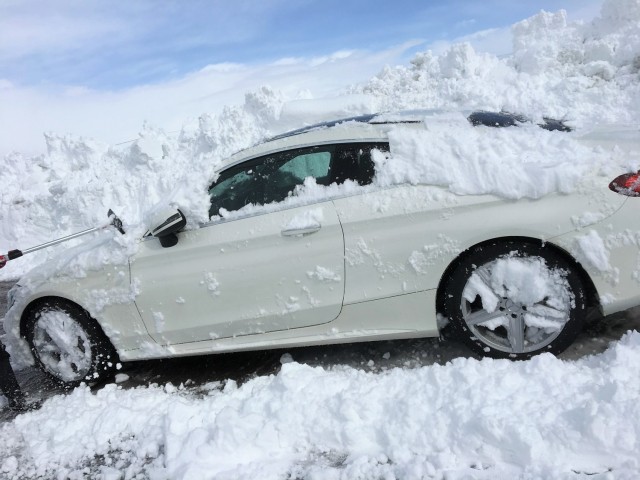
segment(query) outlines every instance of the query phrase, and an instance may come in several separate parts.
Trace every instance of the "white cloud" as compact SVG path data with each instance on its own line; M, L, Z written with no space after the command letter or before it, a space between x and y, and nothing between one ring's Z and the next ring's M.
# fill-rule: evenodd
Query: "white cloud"
M264 42L265 33L283 0L256 2L245 0L230 2L222 0L190 0L188 5L170 1L138 0L131 2L111 2L104 0L57 0L53 2L45 0L0 0L0 72L13 82L25 85L43 82L97 85L128 85L184 73L200 65L233 59L238 47L259 38Z
M400 63L402 55L416 43L410 42L381 52L341 51L321 57L307 58L287 58L282 61L263 64L226 64L211 65L172 81L151 85L145 85L114 92L96 91L81 87L22 87L0 81L0 156L13 151L29 154L44 152L43 132L70 133L80 136L86 136L110 143L116 143L134 139L145 121L169 131L179 130L185 121L205 113L217 112L225 105L242 103L246 92L268 84L290 98L300 98L299 92L309 92L315 97L337 96L349 85L367 80L381 70L384 65Z

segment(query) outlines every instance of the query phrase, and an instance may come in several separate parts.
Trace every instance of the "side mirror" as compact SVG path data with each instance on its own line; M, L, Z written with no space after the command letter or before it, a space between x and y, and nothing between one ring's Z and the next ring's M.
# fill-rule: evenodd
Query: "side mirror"
M156 215L152 224L157 224L157 226L150 228L147 234L158 238L163 248L172 247L178 243L178 238L176 234L186 226L186 219L183 213L178 209L169 208Z

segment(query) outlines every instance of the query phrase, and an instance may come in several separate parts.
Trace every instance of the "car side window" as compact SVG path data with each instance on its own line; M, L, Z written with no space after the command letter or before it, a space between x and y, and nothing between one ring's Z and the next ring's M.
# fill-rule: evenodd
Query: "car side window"
M263 202L265 204L282 201L290 195L294 190L296 186L303 184L306 178L313 177L318 184L328 184L331 161L332 155L330 150L320 150L318 151L306 152L294 155L290 158L273 158L273 170L265 176L265 184Z
M260 205L281 202L293 193L296 187L303 184L306 178L313 177L318 185L341 184L350 179L361 185L367 185L371 183L375 174L374 164L371 158L371 150L389 151L388 143L368 143L353 143L301 148L279 152L254 159L222 172L217 182L210 187L211 204L209 213L211 217L219 214L221 208L230 211L238 210L249 204Z
M249 204L261 205L276 202L280 202L287 198L294 190L297 185L301 185L307 177L314 177L318 184L328 185L329 175L334 148L330 146L322 146L284 151L258 158L229 169L221 173L220 177L209 189L211 204L209 212L210 217L218 215L221 208L230 211L238 210Z
M254 204L258 202L261 181L260 172L261 166L252 162L237 168L233 168L226 171L221 174L217 182L210 187L209 192L211 203L209 213L210 217L219 214L219 210L222 208L228 211L235 211L249 204Z
M375 173L375 166L370 153L374 150L379 150L385 152L389 151L389 143L377 142L375 143L361 143L345 144L341 145L336 154L336 161L332 169L332 173L333 181L339 184L347 180L352 180L363 186L372 183Z

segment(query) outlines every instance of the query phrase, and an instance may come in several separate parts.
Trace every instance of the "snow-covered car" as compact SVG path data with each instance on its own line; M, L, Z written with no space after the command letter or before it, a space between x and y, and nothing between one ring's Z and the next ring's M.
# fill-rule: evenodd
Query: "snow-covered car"
M637 142L637 131L581 134L556 121L529 122L526 118L502 113L475 113L457 118L421 112L407 112L391 115L370 115L309 127L278 136L234 155L220 167L210 190L210 222L185 230L186 219L178 207L159 213L128 262L103 266L77 278L53 277L11 292L11 308L4 322L9 342L31 352L38 366L57 380L71 384L95 377L122 361L224 352L364 341L439 336L445 327L483 356L525 359L541 352L559 353L572 343L587 320L640 304L637 206L634 197L640 195L640 176L608 160L613 151L629 165L634 162L613 145Z

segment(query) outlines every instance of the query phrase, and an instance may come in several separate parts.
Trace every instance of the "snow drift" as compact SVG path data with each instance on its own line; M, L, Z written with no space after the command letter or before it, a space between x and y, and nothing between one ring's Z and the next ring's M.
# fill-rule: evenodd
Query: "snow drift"
M256 378L239 387L232 381L206 385L197 393L168 385L124 390L112 383L94 394L87 387L47 401L39 411L25 414L0 428L0 474L7 478L59 478L240 479L393 479L448 478L499 479L530 478L578 479L597 478L635 479L640 468L637 452L640 435L640 383L640 333L629 334L603 354L573 362L564 362L547 353L526 361L456 359L449 364L410 369L395 369L376 374L345 367L326 369L288 362L278 374Z
M469 44L454 45L441 56L427 52L417 54L409 66L387 67L367 84L349 89L344 96L332 99L300 100L265 87L246 94L244 104L226 107L217 115L203 114L196 124L188 124L175 136L145 124L135 142L112 147L95 140L46 134L46 155L28 157L15 153L0 159L0 181L4 188L0 201L0 249L25 248L102 222L109 207L131 225L139 224L148 210L159 202L179 204L194 225L207 218L207 200L204 193L219 162L232 153L270 136L309 122L350 114L369 113L356 108L379 111L424 108L508 110L524 114L535 120L545 115L567 120L583 134L590 125L607 122L640 124L640 5L638 0L620 0L605 2L600 17L587 24L567 24L565 12L540 14L513 26L514 54L508 58L476 53ZM61 246L11 262L0 273L0 278L15 278L67 246Z

